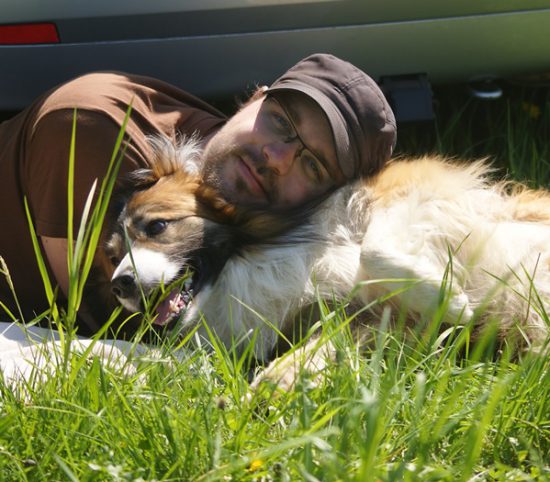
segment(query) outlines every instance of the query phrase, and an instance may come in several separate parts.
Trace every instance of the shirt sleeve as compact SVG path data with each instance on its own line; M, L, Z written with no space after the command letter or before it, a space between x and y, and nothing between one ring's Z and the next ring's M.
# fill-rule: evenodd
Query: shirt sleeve
M84 75L65 84L47 94L29 111L22 150L21 178L23 182L23 190L29 201L38 235L53 237L67 237L67 174L73 122L77 106L76 116L74 196L75 230L88 194L95 180L100 183L105 175L124 119L131 104L131 114L126 128L121 173L148 166L148 161L151 157L151 146L147 136L162 135L174 140L180 135L190 135L194 133L204 136L219 128L225 121L225 116L207 104L174 86L152 78L119 73L100 72Z
M26 179L31 180L29 185L25 186L25 193L28 199L36 230L38 235L53 237L66 237L68 216L68 168L74 116L76 115L74 179L74 198L75 234L78 228L83 208L94 181L98 182L97 191L107 171L120 130L119 125L107 116L97 112L86 110L75 111L71 109L64 109L48 113L38 121L25 153L27 174ZM125 135L124 146L125 150L121 167L122 172L147 166L144 154L138 149L129 136Z

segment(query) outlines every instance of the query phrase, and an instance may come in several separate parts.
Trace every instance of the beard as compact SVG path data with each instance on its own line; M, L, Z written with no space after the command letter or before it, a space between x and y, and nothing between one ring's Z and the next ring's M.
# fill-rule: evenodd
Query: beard
M223 135L218 139L214 139L207 145L203 154L203 159L201 171L201 176L204 182L215 189L228 201L248 207L263 207L274 202L276 192L274 180L274 174L265 164L260 155L234 143L224 142ZM262 178L262 184L265 190L266 198L259 199L257 194L251 192L246 182L238 174L238 163L244 162L243 158L248 160L250 169L254 169L258 177Z

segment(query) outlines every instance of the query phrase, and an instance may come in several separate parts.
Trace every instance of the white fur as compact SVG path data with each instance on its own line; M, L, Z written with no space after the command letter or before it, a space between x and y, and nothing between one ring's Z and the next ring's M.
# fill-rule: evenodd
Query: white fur
M346 299L358 283L366 282L356 292L355 301L366 305L378 297L406 287L402 293L392 297L391 303L409 311L412 318L428 316L437 308L445 270L452 264L446 321L452 323L469 320L480 306L484 313L476 323L483 324L490 316L498 319L503 338L518 325L529 343L539 344L549 331L539 311L548 307L550 292L550 221L524 221L514 214L522 201L506 194L502 186L488 183L488 167L480 162L458 166L436 159L412 161L413 172L419 179L410 178L409 166L396 162L373 181L342 188L321 205L313 219L314 238L304 243L250 248L245 253L229 260L216 283L199 294L183 325L194 324L200 313L227 345L248 338L257 329L256 357L267 359L278 335L271 325L280 330L303 307L322 297ZM543 306L528 302L533 297L532 279ZM310 227L298 229L295 234L310 232Z
M202 159L203 145L197 133L189 137L183 136L175 142L162 135L155 135L146 137L153 151L155 157L152 162L152 164L171 162L187 173L196 176L200 174Z
M112 279L128 276L135 278L137 285L142 287L143 293L149 293L150 290L162 284L168 284L178 276L180 268L179 264L170 259L170 258L160 251L137 247L132 249L130 253L126 254L117 267L113 274ZM119 297L118 299L125 308L131 311L140 311L139 302L140 298L127 298Z

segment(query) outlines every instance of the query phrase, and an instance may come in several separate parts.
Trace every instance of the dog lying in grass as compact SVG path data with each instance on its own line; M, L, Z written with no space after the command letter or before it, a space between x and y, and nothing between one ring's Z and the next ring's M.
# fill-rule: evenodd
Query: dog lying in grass
M547 307L550 294L550 194L543 190L531 190L516 183L489 181L490 169L485 162L457 163L436 157L393 161L375 178L343 187L308 212L286 216L242 212L202 185L197 177L184 171L187 162L199 154L193 146L157 141L157 163L152 171L138 173L107 249L117 265L112 281L115 294L125 307L133 311L143 309L143 300L154 287L169 285L192 269L192 281L172 291L158 309L157 324L173 323L176 330L197 329L205 337L208 331L200 320L226 345L245 344L254 338L254 355L263 363L270 359L280 333L289 333L299 313L318 299L349 301L353 307L371 306L369 320L376 320L384 306L390 305L395 313L407 313L408 323L414 324L433 315L445 303L444 322L451 325L473 323L475 332L496 319L498 337L519 349L542 346L548 335Z
M151 170L144 169L133 172L115 196L114 204L123 206L113 210L119 213L116 222L108 224L106 243L100 257L109 260L112 266L103 270L112 273L111 290L128 312L143 312L150 303L149 297L154 290L162 300L154 311L153 325L162 326L170 325L181 330L195 328L203 311L203 301L210 305L209 294L223 269L227 260L234 256L244 255L270 240L270 245L287 245L293 238L292 234L279 238L283 233L291 231L293 227L306 221L307 212L281 214L241 209L223 200L215 190L201 183L198 176L188 171L201 153L193 140L176 147L166 139L152 139L156 155ZM214 326L214 330L229 346L231 337L237 333L229 329L230 322ZM159 286L165 295L158 293Z

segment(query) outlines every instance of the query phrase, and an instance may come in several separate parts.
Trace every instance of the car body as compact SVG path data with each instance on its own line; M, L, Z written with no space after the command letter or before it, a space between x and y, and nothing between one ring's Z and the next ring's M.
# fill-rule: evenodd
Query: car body
M383 77L422 74L432 83L466 81L491 77L507 77L550 70L550 0L462 0L458 2L435 0L253 0L97 0L86 2L69 0L8 0L3 2L0 15L0 110L18 110L27 105L43 91L69 79L87 72L101 70L125 71L153 76L172 83L199 96L211 99L241 93L255 84L269 84L295 62L313 52L329 52L353 62L379 81ZM34 25L46 22L58 37L33 43L21 43L9 38L9 27Z

